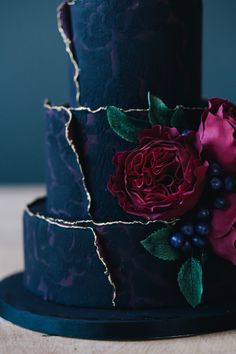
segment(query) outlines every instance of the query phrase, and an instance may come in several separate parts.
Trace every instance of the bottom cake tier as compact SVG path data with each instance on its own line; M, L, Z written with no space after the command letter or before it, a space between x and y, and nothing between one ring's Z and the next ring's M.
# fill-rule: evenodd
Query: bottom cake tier
M24 283L26 288L46 301L83 308L106 309L126 309L191 308L179 290L176 277L180 265L180 261L167 262L160 260L148 253L140 243L161 226L160 222L112 222L96 223L91 220L70 221L54 219L46 216L46 199L41 199L28 206L24 214L24 238L25 262ZM202 306L213 305L229 304L236 295L236 269L234 265L211 254L204 266Z
M18 273L7 278L0 282L0 315L7 320L15 324L28 329L56 336L72 337L88 339L111 340L141 340L180 337L232 329L236 327L236 306L234 300L225 304L201 305L197 311L190 307L178 308L150 309L125 310L119 309L114 310L104 309L81 308L72 306L66 306L46 301L26 290L23 284L23 278L22 273Z

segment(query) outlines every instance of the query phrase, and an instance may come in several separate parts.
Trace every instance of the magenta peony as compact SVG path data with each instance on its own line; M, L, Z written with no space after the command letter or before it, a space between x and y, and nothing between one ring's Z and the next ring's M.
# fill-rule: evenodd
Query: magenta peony
M211 161L218 162L224 169L228 173L236 175L236 106L228 101L221 99L216 98L209 100L209 108L203 113L201 122L198 133L200 141L203 147L203 153L205 158Z
M110 178L108 185L109 190L118 200L120 206L128 213L143 217L149 220L169 220L180 217L195 207L199 200L203 191L208 164L200 159L201 151L201 146L194 131L185 136L180 135L175 128L162 127L158 125L150 129L144 130L139 137L139 147L131 151L119 152L114 156L113 161L116 167L116 175Z
M217 255L230 261L236 265L236 193L231 193L233 194L228 195L226 199L227 203L227 210L214 210L213 215L211 232L209 236L209 240L213 250Z

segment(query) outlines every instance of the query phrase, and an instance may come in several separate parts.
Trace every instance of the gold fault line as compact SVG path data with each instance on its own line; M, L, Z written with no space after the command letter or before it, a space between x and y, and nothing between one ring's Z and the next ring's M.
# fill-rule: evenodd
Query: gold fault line
M80 69L78 64L77 63L73 53L71 49L71 45L72 45L71 41L67 36L64 30L61 16L62 12L67 5L72 6L77 3L75 1L71 1L69 2L65 2L60 5L57 10L57 20L58 30L62 38L66 48L66 52L68 53L70 59L75 71L74 74L73 80L76 88L76 99L78 103L80 99L80 88L79 81Z
M151 220L146 222L138 221L140 220L128 221L121 221L121 220L105 222L97 222L92 219L83 220L77 220L73 222L72 221L68 221L61 219L49 217L47 217L39 213L33 213L31 210L31 206L37 203L44 201L47 197L36 198L31 204L27 205L25 210L30 216L38 218L43 220L51 224L53 224L63 228L72 228L76 229L85 228L89 228L89 226L82 226L79 224L91 224L96 227L96 226L100 227L104 226L121 225L140 225L147 226L153 224L160 224L160 223L164 225L174 225L178 220L165 221L161 220Z
M88 107L83 106L75 107L68 107L61 105L51 105L50 101L49 100L45 100L44 105L45 108L53 110L53 109L58 110L63 110L80 112L83 111L94 114L104 111L104 112L107 111L107 110L109 106L102 106L96 109L92 109ZM125 113L140 112L147 112L150 110L148 109L136 108L132 108L128 109L118 108Z

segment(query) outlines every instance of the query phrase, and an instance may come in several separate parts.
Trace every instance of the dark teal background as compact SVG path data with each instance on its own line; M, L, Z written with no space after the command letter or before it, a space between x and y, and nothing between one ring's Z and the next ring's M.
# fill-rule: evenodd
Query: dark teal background
M57 30L55 9L61 0L44 0L38 1L22 0L0 1L0 4L0 139L0 183L29 183L42 182L44 177L44 156L43 133L44 123L43 102L46 97L57 103L64 103L68 100L69 86L67 78L68 64L64 45ZM231 99L236 103L236 0L204 0L203 75L203 95L207 97L217 96Z

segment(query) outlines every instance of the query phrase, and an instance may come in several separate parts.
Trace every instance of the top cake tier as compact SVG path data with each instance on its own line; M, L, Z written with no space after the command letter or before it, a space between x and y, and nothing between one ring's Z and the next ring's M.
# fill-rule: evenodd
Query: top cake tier
M102 106L115 105L125 109L134 108L146 108L148 91L164 100L170 106L181 104L190 106L199 104L201 93L201 46L202 24L202 11L201 0L75 0L63 5L59 11L59 24L72 62L71 73L72 88L71 105L76 106L80 105L96 109Z

